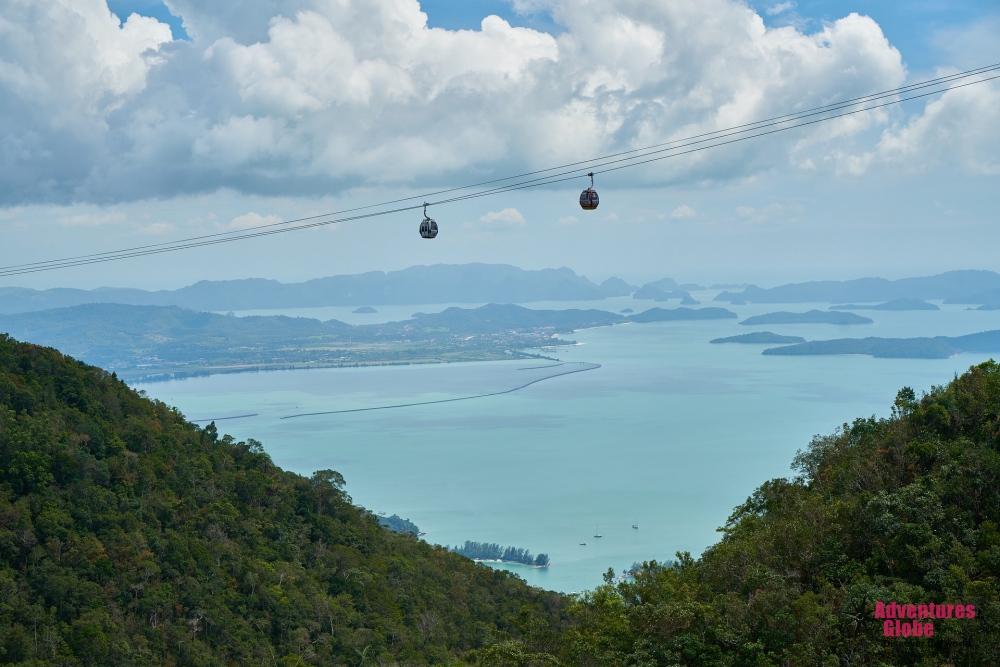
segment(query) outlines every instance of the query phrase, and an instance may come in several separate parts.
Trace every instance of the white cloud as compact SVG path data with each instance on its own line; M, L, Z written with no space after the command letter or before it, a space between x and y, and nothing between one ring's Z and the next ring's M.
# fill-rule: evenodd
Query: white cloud
M770 16L775 16L795 8L798 4L792 0L786 0L786 1L778 3L766 9L765 12Z
M226 227L227 229L234 230L250 229L282 222L282 218L276 215L270 215L264 216L254 212L249 213L235 217Z
M525 220L522 214L515 208L506 208L495 212L492 211L480 217L480 223L485 226L492 227L513 227L525 225Z
M571 226L577 224L580 220L575 216L569 215L571 216L563 216L557 219L557 224L561 226Z
M0 0L0 116L6 120L0 143L0 205L47 201L109 201L164 197L229 188L246 193L304 195L331 194L356 186L465 183L476 170L510 173L696 134L897 86L907 77L901 58L872 19L852 14L809 34L793 26L767 28L759 15L738 0L517 0L522 9L549 12L565 31L554 36L487 17L477 31L429 28L417 0L275 0L241 3L198 3L191 0L170 0L195 42L171 42L168 26L134 15L120 25L102 0ZM891 127L876 152L877 132L899 117L877 112L656 164L630 172L627 182L641 185L726 180L802 165L835 173L856 173L859 156L876 151L875 165L901 154L962 114L956 109L934 114L929 106L924 130L917 122ZM986 100L968 112L988 114L956 143L967 147L963 167L992 174L989 153L974 148L1000 135ZM608 176L604 183L623 183L624 176Z
M85 213L61 217L56 220L61 226L68 227L96 227L113 224L119 224L126 221L126 215L118 211L107 211L109 212L91 213Z
M864 173L871 162L877 160L897 164L911 170L947 165L957 166L967 173L1000 176L1000 86L992 82L976 86L951 90L927 105L924 111L902 126L890 128L884 132L875 152L856 158L867 160L858 173Z
M169 26L133 13L123 24L109 10L104 0L5 0L0 3L0 115L4 134L0 138L0 179L4 184L0 202L92 198L77 190L99 164L114 161L129 138L111 118L146 89L152 70L164 59L156 52L172 38Z
M167 234L176 231L177 227L173 224L168 222L158 222L139 226L136 233L143 235L154 236L158 236Z
M692 218L697 215L697 211L688 205L681 205L673 210L670 214L670 217L676 219L683 219Z
M778 203L772 203L762 207L738 206L735 210L738 217L751 224L758 224L777 221L784 222L789 222L788 218L789 214L794 214L801 213L801 206L795 204L788 206Z

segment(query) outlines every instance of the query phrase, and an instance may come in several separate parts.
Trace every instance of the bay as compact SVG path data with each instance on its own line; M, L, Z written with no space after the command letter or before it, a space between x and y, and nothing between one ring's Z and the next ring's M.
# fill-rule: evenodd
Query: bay
M436 365L265 372L210 376L136 385L195 419L216 419L221 432L262 441L277 465L304 474L327 467L342 472L354 501L372 510L411 518L434 544L456 544L468 540L498 542L549 554L552 565L545 569L505 565L536 586L568 592L593 588L609 566L619 573L635 561L671 559L677 550L697 554L718 539L717 527L765 479L789 476L791 458L817 434L826 434L856 417L888 416L894 395L903 385L926 391L990 356L966 354L943 360L875 359L864 356L795 357L761 356L766 345L709 345L709 339L760 330L815 339L874 336L896 337L958 335L1000 328L1000 312L941 305L942 311L858 311L875 322L864 326L802 325L740 326L736 320L634 324L584 330L565 337L580 343L554 352L567 366L536 360ZM253 312L373 322L404 318L417 311L436 312L449 304L378 307L379 314L355 315L348 308ZM596 302L524 304L532 308L643 309L664 304L618 298ZM743 318L778 310L826 309L829 304L751 305L730 307ZM515 392L467 400L376 410L369 408L447 400L505 391L541 379ZM599 364L599 368L542 379L582 363ZM287 418L299 414L364 409L360 411ZM707 306L709 302L714 293L695 293Z

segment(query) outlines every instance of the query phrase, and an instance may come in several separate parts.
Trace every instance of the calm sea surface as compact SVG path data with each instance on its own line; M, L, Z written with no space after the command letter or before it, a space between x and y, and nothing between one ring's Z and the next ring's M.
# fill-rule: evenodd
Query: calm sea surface
M763 480L789 475L792 456L816 434L826 434L858 416L887 416L896 391L905 384L924 391L989 356L963 355L944 360L881 360L864 356L762 357L763 345L709 345L709 339L762 329L814 339L874 336L899 337L965 334L1000 328L1000 311L982 312L944 305L940 311L893 312L857 311L876 321L868 326L796 325L740 326L737 320L635 324L580 331L565 337L581 344L557 351L565 362L601 364L599 369L552 377L510 394L423 406L288 418L294 415L448 399L503 391L577 367L532 361L246 373L138 385L193 419L216 419L221 432L262 441L277 464L303 474L327 467L342 472L354 501L376 512L397 513L414 521L432 543L455 544L469 540L499 542L549 554L553 565L545 570L510 566L532 584L567 592L593 588L609 566L620 572L635 561L672 558L679 549L697 554L718 539L716 529ZM378 314L356 315L348 307L253 312L333 318L355 323L405 319L415 311L437 312L449 304L381 307ZM595 302L526 304L533 308L647 309L653 302L621 298ZM778 310L826 309L828 304L734 306L740 318ZM694 295L712 306L711 294Z

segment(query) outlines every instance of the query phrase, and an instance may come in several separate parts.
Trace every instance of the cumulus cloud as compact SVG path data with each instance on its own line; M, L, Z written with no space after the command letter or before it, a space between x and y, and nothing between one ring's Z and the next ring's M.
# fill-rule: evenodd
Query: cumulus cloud
M174 224L166 222L159 222L143 225L136 230L138 234L150 236L160 236L174 232L178 228Z
M263 226L275 224L282 222L282 218L276 215L270 215L264 216L254 212L249 213L235 217L226 228L230 230L237 230L250 229Z
M480 217L480 223L485 226L492 227L516 227L525 225L525 220L522 214L515 208L506 208L495 212L492 211Z
M697 211L688 205L681 205L673 210L670 214L670 217L676 219L683 219L692 218L697 215Z
M4 127L0 143L0 177L4 181L3 204L21 201L68 199L101 162L114 161L122 141L129 141L111 117L147 87L150 72L162 61L158 50L172 38L169 26L134 14L123 23L110 12L104 0L3 0L0 4L0 126Z
M758 224L772 221L776 219L781 218L789 212L784 205L777 203L773 203L759 208L746 206L738 206L735 210L736 214L746 222L753 224ZM800 207L794 206L792 208L794 211Z
M982 85L951 90L928 104L925 110L902 126L889 128L884 132L875 152L853 157L858 164L858 173L864 173L872 162L877 160L895 163L910 169L923 169L955 163L969 173L1000 176L1000 86L991 82Z
M767 28L759 15L738 0L680 0L662 4L638 0L518 0L522 9L548 12L564 30L557 36L511 25L496 16L486 17L477 31L430 28L417 0L260 0L242 3L169 2L194 41L170 42L169 26L134 15L121 24L102 0L0 0L0 117L6 132L0 140L0 178L11 185L0 192L0 205L46 201L110 202L227 189L260 194L325 194L360 185L467 182L481 168L512 172L670 140L897 86L907 77L901 58L872 19L852 14L809 34L793 26ZM643 185L739 178L788 165L811 165L818 169L877 148L851 142L892 121L884 111L666 162L629 173L629 183ZM927 115L928 130L902 125L883 137L879 155L898 154L950 114ZM992 161L969 159L970 168L989 169Z
M126 221L126 217L124 213L117 211L108 211L110 212L92 213L85 213L57 218L57 222L64 227L97 227L112 224L119 224Z

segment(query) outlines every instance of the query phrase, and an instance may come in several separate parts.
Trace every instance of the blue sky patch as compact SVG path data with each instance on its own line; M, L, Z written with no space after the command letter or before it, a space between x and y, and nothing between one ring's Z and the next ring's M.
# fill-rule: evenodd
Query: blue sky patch
M143 16L154 18L161 22L169 25L174 39L191 40L182 24L182 18L172 15L162 0L108 0L109 9L124 22L131 14L136 13Z

